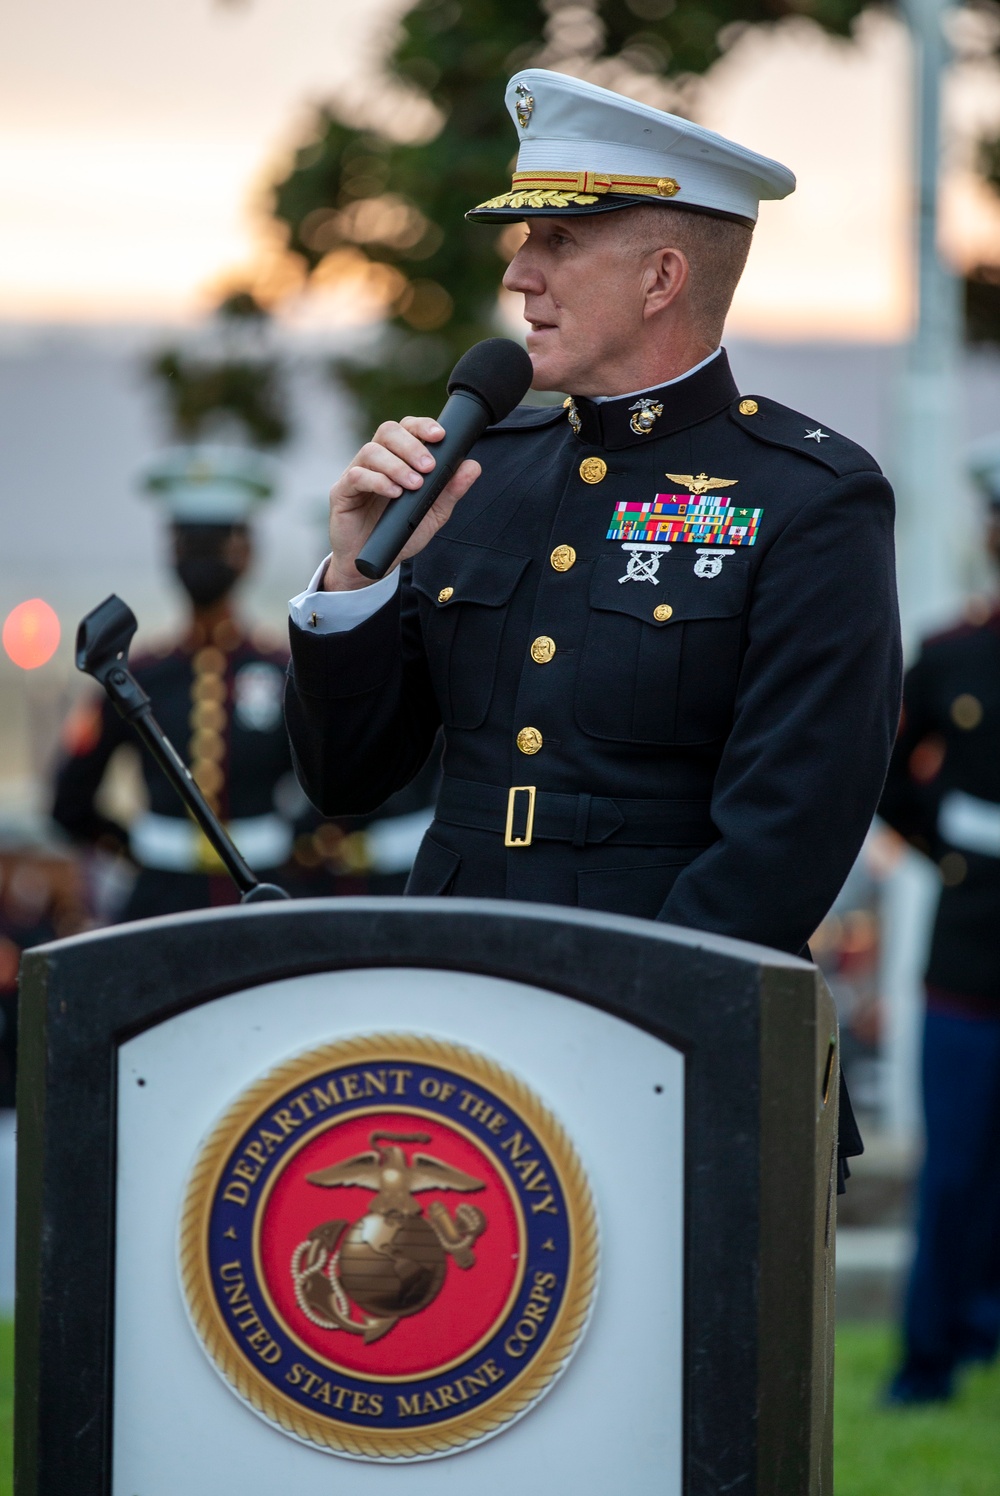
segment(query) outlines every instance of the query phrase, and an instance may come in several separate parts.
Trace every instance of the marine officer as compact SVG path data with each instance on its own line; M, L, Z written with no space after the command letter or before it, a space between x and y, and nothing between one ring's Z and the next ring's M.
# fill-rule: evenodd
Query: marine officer
M926 1148L919 1189L918 1241L905 1304L902 1362L888 1391L888 1401L905 1404L944 1400L953 1394L956 1372L963 1363L995 1357L1000 1339L1000 805L1000 601L975 600L957 626L924 642L920 655L905 677L903 718L880 808L882 817L939 867L942 885L927 966L923 1066ZM974 451L971 467L989 506L985 543L994 561L1000 563L1000 433Z
M266 876L286 862L292 848L294 826L275 801L292 776L280 706L287 653L246 629L233 606L233 592L252 560L251 513L273 494L273 476L265 458L246 448L206 445L168 449L145 473L146 489L162 502L169 518L174 572L190 603L184 634L162 651L136 657L131 668L151 698L157 718L186 761L205 796L228 825L250 866ZM144 749L141 756L148 806L127 831L100 812L98 792L113 753L122 745L136 743L133 731L104 696L85 699L68 720L63 734L64 753L57 774L52 816L77 840L129 852L141 869L120 918L131 919L235 901L238 896L213 850L187 815L165 777Z
M843 883L876 809L898 717L901 666L893 564L893 495L872 457L822 423L737 388L720 344L725 317L748 252L760 198L784 198L795 186L788 169L690 123L570 77L529 69L512 78L505 98L520 144L513 185L469 214L486 225L525 220L529 232L503 279L523 300L536 389L567 392L565 406L519 409L482 437L383 582L368 584L352 563L385 504L431 469L440 428L426 418L384 423L331 490L331 556L291 607L292 675L285 708L301 783L326 813L365 809L415 773L443 723L445 779L408 886L410 893L508 897L633 913L801 952ZM842 1151L861 1146L852 1127Z

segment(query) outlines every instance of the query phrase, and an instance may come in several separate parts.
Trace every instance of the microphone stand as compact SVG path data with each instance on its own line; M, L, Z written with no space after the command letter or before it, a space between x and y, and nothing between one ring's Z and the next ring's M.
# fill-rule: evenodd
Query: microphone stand
M138 624L130 608L114 593L82 620L77 630L76 667L99 682L120 715L134 727L220 859L239 890L243 903L288 899L290 895L278 885L260 882L241 854L152 713L151 700L128 669L128 650Z

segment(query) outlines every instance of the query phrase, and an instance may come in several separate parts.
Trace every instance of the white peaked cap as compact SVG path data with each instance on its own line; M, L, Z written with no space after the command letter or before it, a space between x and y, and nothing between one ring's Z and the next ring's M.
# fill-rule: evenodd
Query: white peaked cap
M645 201L670 203L754 224L760 200L783 199L795 189L795 177L788 168L694 123L574 77L542 69L526 69L515 74L506 87L505 101L521 143L511 190L476 207L468 216L474 220L515 220L543 213L596 213Z
M975 443L968 451L967 458L969 472L991 504L1000 506L1000 431Z
M175 523L216 525L246 523L258 505L272 496L275 488L275 474L272 464L256 450L219 444L195 444L169 448L158 455L141 474L144 489L162 502L168 518Z

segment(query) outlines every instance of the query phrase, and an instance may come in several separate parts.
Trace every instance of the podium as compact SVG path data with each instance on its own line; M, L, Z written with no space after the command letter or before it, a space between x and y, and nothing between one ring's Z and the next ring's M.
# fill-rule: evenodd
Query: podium
M30 951L23 961L19 1117L15 1450L17 1496L270 1496L276 1491L414 1496L629 1492L631 1496L820 1496L830 1492L837 1041L833 1001L812 965L770 950L647 921L544 906L412 898L275 903L165 918L72 938Z

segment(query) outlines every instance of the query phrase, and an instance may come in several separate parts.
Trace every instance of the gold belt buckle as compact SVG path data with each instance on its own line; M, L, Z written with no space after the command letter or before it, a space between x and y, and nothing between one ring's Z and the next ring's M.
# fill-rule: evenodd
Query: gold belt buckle
M509 791L504 843L505 847L529 847L532 843L533 827L535 811L536 786L512 786ZM524 836L513 836L513 822L515 810L515 797L522 793L527 794L529 798Z

